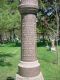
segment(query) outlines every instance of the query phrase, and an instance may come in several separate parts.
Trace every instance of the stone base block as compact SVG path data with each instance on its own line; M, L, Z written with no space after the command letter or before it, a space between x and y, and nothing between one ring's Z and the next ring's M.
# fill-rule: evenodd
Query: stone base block
M16 74L16 80L44 80L42 73L40 72L41 73L37 76L33 77L23 77L18 74Z

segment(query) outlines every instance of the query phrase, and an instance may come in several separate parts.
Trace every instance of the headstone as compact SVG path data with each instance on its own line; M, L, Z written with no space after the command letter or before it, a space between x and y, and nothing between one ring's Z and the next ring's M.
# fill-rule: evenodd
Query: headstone
M21 4L19 6L19 10L21 14L22 20L22 29L21 27L22 31L21 29L22 35L22 40L21 38L22 43L21 52L21 60L18 66L18 74L16 76L16 80L44 80L42 74L40 70L40 64L38 62L36 55L36 39L37 41L36 32L36 16L38 9L38 0L21 0Z

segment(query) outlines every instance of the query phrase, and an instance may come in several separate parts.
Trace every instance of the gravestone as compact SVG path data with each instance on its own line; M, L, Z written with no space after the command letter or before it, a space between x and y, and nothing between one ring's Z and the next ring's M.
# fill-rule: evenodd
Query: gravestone
M51 42L51 51L56 51L55 40L56 39L52 39Z
M21 0L21 4L19 6L19 10L21 14L22 21L20 22L22 23L21 26L22 24L21 30L22 36L21 34L22 37L21 42L22 40L21 53L21 60L19 64L18 65L18 72L16 76L16 80L44 80L42 74L40 70L40 65L37 59L36 54L36 43L37 39L36 32L36 15L38 11L38 0Z

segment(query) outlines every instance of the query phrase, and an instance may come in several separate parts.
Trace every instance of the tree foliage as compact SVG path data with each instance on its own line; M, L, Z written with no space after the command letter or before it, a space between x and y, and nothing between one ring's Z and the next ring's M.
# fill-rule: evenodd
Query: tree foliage
M59 1L56 1L56 0L39 0L39 6L41 7L39 8L39 13L38 13L38 27L37 28L39 28L40 31L51 35L51 34L54 34L55 35L55 33L57 33L57 15L59 19L59 14L60 14L60 8L59 9L60 5L59 5ZM56 10L56 9L58 9ZM57 11L57 12L56 12ZM59 24L59 23L58 23ZM43 28L42 28L43 27ZM51 33L51 34L50 33Z
M20 17L21 17L19 13L18 8L19 1L17 0L0 0L0 5L1 3L0 8L0 29L6 29L19 28L20 26L20 20L21 22Z

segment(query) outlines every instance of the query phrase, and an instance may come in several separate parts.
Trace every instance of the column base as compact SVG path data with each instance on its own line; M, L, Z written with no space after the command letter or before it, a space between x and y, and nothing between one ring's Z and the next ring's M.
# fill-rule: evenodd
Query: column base
M33 77L23 77L18 74L16 74L16 80L44 80L42 73L40 72L41 73L37 76Z
M32 62L28 62L20 61L20 63L18 65L18 72L17 72L20 76L29 77L33 77L39 74L40 72L40 63L39 65L38 60Z

